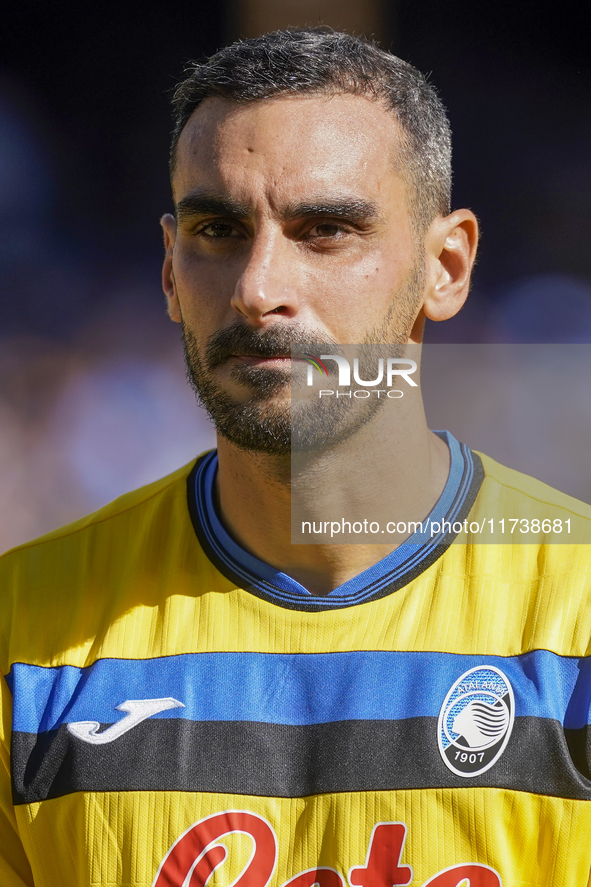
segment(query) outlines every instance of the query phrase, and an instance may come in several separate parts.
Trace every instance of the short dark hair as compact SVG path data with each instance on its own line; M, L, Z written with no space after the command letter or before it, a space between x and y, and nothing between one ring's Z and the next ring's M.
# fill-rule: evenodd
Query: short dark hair
M422 229L438 214L445 215L450 211L451 189L451 131L445 109L434 88L417 69L366 39L320 27L279 31L231 44L201 63L192 63L187 69L188 76L177 86L173 96L174 124L170 162L173 174L179 137L194 110L209 96L245 103L283 95L314 93L345 93L364 96L384 103L395 115L402 127L401 174L406 174L411 184L410 211L415 225Z

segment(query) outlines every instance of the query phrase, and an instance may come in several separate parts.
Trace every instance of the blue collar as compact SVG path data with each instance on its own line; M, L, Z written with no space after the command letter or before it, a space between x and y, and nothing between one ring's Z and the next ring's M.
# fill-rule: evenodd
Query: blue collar
M206 553L222 573L240 587L283 607L313 611L346 607L382 597L407 584L440 557L458 534L443 532L430 536L430 532L416 532L397 548L380 561L324 596L315 596L290 576L273 568L246 551L231 537L220 521L214 506L213 489L218 465L217 451L212 451L199 460L189 478L189 506L195 530ZM482 465L477 455L447 432L436 432L448 445L450 452L450 471L444 490L423 525L433 522L441 526L463 521L472 506L483 478Z

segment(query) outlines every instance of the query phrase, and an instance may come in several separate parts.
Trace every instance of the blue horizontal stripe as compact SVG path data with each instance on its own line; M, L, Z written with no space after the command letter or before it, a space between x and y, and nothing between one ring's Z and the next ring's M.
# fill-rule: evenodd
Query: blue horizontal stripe
M34 733L54 729L67 722L89 720L110 724L125 716L114 707L127 700L174 697L185 706L157 714L155 718L180 718L201 721L248 721L292 725L303 725L357 719L395 720L423 716L437 717L448 690L463 673L479 665L495 665L510 679L516 698L516 715L557 719L568 728L580 728L590 721L591 659L564 658L544 650L513 657L456 655L438 653L361 651L341 653L309 654L221 653L188 654L144 660L103 659L84 669L68 666L49 668L16 663L7 678L13 697L13 730Z

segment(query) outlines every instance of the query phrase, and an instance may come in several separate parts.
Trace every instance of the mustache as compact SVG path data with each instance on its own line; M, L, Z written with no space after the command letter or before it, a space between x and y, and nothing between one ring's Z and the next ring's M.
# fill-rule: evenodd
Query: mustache
M257 330L239 322L227 328L216 332L209 339L205 349L206 363L211 370L232 356L271 358L290 356L292 346L301 347L313 344L332 348L337 345L336 340L319 336L301 324L278 323L263 330Z

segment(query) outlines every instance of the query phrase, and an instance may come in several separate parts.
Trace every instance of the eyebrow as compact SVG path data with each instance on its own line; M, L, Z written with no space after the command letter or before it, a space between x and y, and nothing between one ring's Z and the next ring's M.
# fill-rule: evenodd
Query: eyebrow
M348 219L359 222L377 222L381 218L376 204L370 201L346 198L331 200L322 200L310 202L303 202L287 206L281 215L285 221L292 221L299 218L322 216L327 216Z
M322 216L340 218L362 223L378 222L382 218L375 202L346 197L331 200L321 199L286 205L281 212L282 221L293 221L298 219ZM183 197L176 206L176 215L179 220L196 216L224 216L244 220L252 215L252 207L226 196L207 191L195 191Z
M180 199L175 208L177 219L189 218L195 216L206 216L210 215L221 216L230 216L242 220L251 215L252 208L229 197L216 194L206 191L197 191L189 194Z

